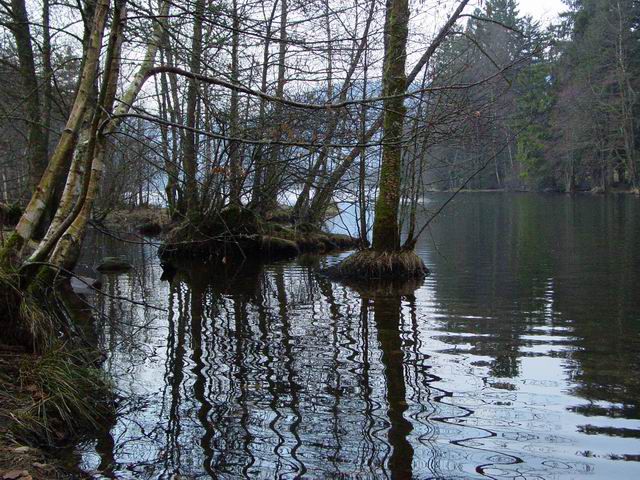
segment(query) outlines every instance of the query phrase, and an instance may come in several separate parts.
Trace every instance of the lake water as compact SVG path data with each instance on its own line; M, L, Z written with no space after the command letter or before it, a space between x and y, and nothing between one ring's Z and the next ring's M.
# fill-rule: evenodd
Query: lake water
M224 269L197 262L178 271L171 281L164 281L154 245L118 244L99 238L84 253L89 268L104 255L125 254L135 263L135 270L125 275L103 277L105 297L96 298L100 345L109 353L104 368L113 375L122 400L116 422L95 440L78 446L82 466L100 478L391 478L640 479L640 199L629 196L585 196L467 193L459 195L425 234L416 249L433 273L415 291L362 293L318 275L317 267L337 261L341 255ZM447 198L443 193L427 196L425 206L431 210ZM152 309L117 299L127 297L162 309Z

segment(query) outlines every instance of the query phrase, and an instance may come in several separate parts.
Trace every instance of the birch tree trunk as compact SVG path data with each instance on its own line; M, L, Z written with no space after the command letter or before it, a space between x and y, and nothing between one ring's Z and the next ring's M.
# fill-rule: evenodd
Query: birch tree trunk
M107 147L106 138L117 129L122 121L123 117L130 109L140 92L146 78L147 73L154 65L155 59L163 38L170 6L169 0L163 0L160 6L159 14L154 21L153 33L146 50L144 58L139 68L125 91L121 100L117 102L117 106L113 108L116 93L122 35L121 31L117 33L117 42L114 52L110 74L107 84L103 104L103 113L100 123L106 125L96 133L96 138L90 178L86 195L82 204L82 208L71 224L64 232L51 254L50 263L68 269L73 268L78 260L82 240L97 196L104 167L104 158ZM114 117L105 124L110 116L112 110Z
M138 95L146 78L146 73L153 67L159 47L162 41L169 10L169 0L164 0L161 5L159 14L155 21L153 32L142 62L125 91L122 98L114 110L117 81L120 69L120 55L124 22L126 17L124 1L117 2L116 15L118 20L112 27L107 58L106 78L99 100L102 109L96 109L96 114L93 120L89 141L85 144L86 152L81 152L79 156L88 155L91 160L90 171L84 173L82 190L74 204L73 209L66 216L60 215L54 229L52 228L29 259L30 262L41 261L53 250L49 262L68 269L75 265L79 252L79 247L97 195L103 168L107 137L116 130ZM78 188L78 177L76 176L74 185L70 185L69 194ZM111 111L114 117L109 120Z
M95 11L94 18L78 89L69 117L57 145L39 182L14 232L8 240L0 253L0 265L5 266L10 261L11 257L19 253L20 249L30 240L39 222L52 199L57 178L62 172L65 160L73 148L75 141L96 77L106 19L109 7L109 0L99 0Z

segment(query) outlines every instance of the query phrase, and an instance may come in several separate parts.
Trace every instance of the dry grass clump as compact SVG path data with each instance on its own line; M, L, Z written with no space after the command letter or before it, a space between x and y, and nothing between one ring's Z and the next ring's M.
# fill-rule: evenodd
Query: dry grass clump
M52 446L76 436L85 431L96 428L114 413L114 406L111 400L111 386L101 370L92 362L87 362L87 352L71 352L62 346L39 355L3 351L0 358L0 423L8 426L8 432L16 439L30 444Z
M423 278L428 274L428 270L421 258L412 251L404 250L393 252L379 252L372 250L360 250L327 271L328 275L335 278L353 279L360 280Z
M48 270L39 271L27 286L22 283L19 275L8 268L0 269L0 307L2 315L0 326L4 333L0 347L0 425L12 438L28 444L52 446L74 436L81 431L95 428L113 409L111 386L102 373L98 365L99 350L81 350L76 346L83 343L76 332L72 332L74 312L69 310L70 301Z
M21 279L19 274L10 267L0 268L0 327L3 333L3 343L20 344L36 348L43 348L51 339L55 338L54 319L45 309L34 292L39 283L37 277L32 287L27 289L21 288Z

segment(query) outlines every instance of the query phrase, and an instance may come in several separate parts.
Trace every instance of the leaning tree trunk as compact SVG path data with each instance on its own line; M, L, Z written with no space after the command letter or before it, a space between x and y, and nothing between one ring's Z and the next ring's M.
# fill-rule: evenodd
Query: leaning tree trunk
M66 159L74 147L75 139L81 124L96 77L106 18L109 8L109 0L99 0L94 16L93 24L77 93L68 119L57 145L39 182L14 232L5 244L0 254L0 266L6 266L13 256L18 255L23 246L31 239L44 213L52 200L56 181L62 172Z
M241 205L241 199L243 182L242 163L242 152L240 142L236 140L239 136L239 95L237 90L232 90L230 102L230 131L232 139L229 146L229 152L231 179L230 196L229 200L231 204L237 205ZM240 25L237 1L233 0L233 20L232 43L231 68L231 79L234 84L239 83L239 33Z
M91 130L92 137L88 145L86 154L91 158L90 171L85 172L81 195L73 209L57 227L54 232L48 232L48 237L40 243L37 250L30 256L29 261L41 261L51 252L49 259L51 264L68 269L73 268L79 256L81 242L99 189L107 146L106 140L118 127L136 99L143 85L149 70L153 67L157 53L162 40L169 11L169 0L163 1L143 60L115 109L113 108L120 65L120 55L124 23L126 16L123 0L117 3L116 16L112 30L107 57L106 79L100 97L99 104L101 108L97 109Z

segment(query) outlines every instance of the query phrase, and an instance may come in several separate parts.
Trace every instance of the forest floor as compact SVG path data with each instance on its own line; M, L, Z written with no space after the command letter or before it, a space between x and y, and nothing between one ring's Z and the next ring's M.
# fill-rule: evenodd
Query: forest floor
M67 449L45 449L19 438L15 434L15 425L19 418L36 403L41 392L30 381L25 381L24 370L32 368L38 357L33 354L25 352L22 348L0 344L0 479L7 480L83 479L89 477L73 466L76 462L72 460L72 453Z

